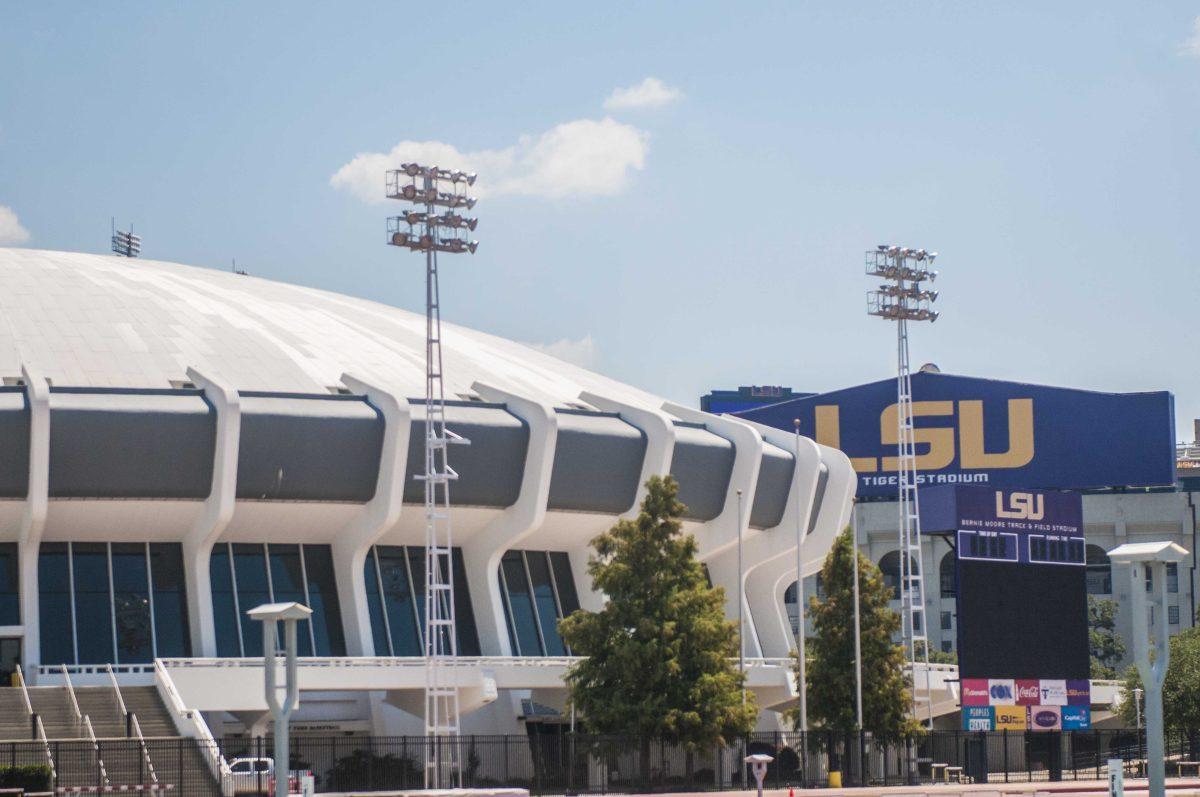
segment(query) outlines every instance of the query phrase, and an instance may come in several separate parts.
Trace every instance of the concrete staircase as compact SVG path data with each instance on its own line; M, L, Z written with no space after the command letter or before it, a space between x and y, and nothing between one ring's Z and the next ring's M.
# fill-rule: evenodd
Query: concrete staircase
M77 720L69 688L63 686L28 687L30 705L42 720L54 761L58 787L102 786L101 763L112 787L152 782L151 770L157 775L158 783L175 785L174 793L210 797L220 797L220 787L213 781L205 758L194 740L180 737L170 714L154 686L133 686L120 688L126 709L137 717L145 742L145 752L138 740L127 738L127 720L121 711L117 693L111 686L78 686L73 689L81 714L89 718L98 741L93 745L83 725ZM32 763L45 763L44 747L32 737L30 720L20 687L0 687L0 743L18 742L12 749Z

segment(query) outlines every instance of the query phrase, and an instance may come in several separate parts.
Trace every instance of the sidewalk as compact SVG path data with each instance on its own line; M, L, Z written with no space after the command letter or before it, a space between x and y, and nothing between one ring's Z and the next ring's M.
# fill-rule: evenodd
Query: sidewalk
M794 789L794 797L892 797L896 795L927 795L931 797L955 797L960 794L975 797L1003 797L1007 795L1069 795L1073 797L1086 797L1109 794L1107 780L1075 780L1052 782L966 784L929 784L912 786ZM1200 778L1167 778L1166 787L1173 797L1200 797ZM654 797L756 797L756 790L660 794ZM1148 781L1143 778L1127 778L1124 783L1124 792L1148 793ZM788 789L764 789L763 797L789 797ZM624 797L644 797L639 795L628 795Z

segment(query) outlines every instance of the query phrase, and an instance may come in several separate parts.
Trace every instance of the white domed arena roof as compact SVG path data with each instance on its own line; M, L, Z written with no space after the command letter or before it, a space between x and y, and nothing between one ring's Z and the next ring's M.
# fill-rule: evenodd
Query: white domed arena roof
M323 393L340 384L341 374L349 373L410 398L424 395L424 315L363 299L216 270L152 260L28 249L0 248L0 376L17 377L22 364L30 365L57 386L142 388L167 388L184 381L189 366L237 390ZM559 360L516 342L443 322L446 399L464 398L476 381L557 406L575 402L584 389L635 405L659 407L661 398Z

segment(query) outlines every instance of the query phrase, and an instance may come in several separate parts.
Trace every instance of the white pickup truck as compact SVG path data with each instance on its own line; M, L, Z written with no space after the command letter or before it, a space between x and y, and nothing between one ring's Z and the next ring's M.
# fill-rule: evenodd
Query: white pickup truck
M245 757L232 759L229 763L232 790L233 794L253 794L274 795L275 767L273 759L269 757ZM311 782L312 772L305 770L293 770L289 772L288 794L301 794L301 788L306 780Z

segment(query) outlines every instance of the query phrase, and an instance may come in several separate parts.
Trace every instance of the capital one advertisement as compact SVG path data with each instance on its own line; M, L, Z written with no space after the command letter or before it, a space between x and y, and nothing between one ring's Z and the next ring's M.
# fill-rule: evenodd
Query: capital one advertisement
M1106 393L919 371L912 376L914 424L919 487L953 484L971 484L1002 488L1071 489L1104 487L1169 485L1175 482L1173 395L1168 392ZM897 492L898 409L895 378L736 412L741 417L791 432L798 419L801 434L846 453L859 477L859 497L894 496Z

